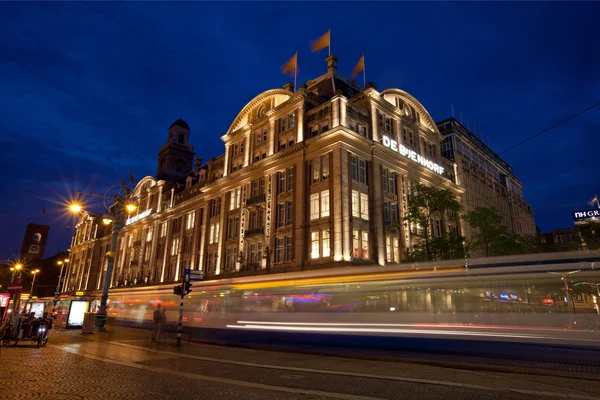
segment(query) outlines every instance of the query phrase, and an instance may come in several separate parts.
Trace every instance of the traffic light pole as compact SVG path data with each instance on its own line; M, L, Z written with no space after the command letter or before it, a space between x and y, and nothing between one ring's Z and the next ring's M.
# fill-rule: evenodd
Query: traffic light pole
M184 304L183 301L185 294L184 288L185 286L185 281L186 275L189 279L189 275L184 274L182 278L181 295L181 300L180 302L179 313L177 331L177 341L176 343L177 347L181 347L181 342L183 326L183 308Z
M182 284L174 287L174 295L180 295L181 299L180 303L178 323L177 330L177 347L181 347L181 342L183 327L183 302L185 295L189 294L192 290L191 289L192 284L191 281L195 281L202 280L204 275L202 271L193 271L190 269L185 269L182 278ZM194 275L195 279L192 279L192 275Z

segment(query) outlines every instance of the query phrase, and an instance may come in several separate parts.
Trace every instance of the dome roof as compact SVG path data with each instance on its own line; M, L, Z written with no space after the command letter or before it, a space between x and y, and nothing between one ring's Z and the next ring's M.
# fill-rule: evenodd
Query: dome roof
M171 124L170 128L175 127L173 126L178 126L189 130L190 128L187 122L179 118Z

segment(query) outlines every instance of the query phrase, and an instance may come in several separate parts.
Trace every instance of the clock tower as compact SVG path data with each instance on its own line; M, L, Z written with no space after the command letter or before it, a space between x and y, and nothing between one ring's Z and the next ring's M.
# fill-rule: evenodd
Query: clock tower
M158 153L158 165L156 177L159 180L164 180L174 182L182 182L192 170L194 153L193 147L189 142L189 137L190 129L188 124L180 118L171 124L168 131L168 137L167 141L160 149Z

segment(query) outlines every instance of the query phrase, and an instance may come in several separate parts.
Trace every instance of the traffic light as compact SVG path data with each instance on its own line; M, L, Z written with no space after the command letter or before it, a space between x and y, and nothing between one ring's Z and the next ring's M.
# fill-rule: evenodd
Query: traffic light
M182 295L182 286L180 285L178 285L174 287L174 295Z
M191 282L187 281L183 283L183 294L185 295L189 294L192 290L190 289L192 285Z

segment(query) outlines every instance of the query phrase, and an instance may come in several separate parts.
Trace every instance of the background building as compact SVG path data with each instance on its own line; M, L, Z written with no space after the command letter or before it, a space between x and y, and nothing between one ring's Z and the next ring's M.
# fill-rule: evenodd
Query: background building
M464 189L465 193L461 200L465 213L473 210L478 207L494 207L504 218L504 222L509 231L520 235L533 236L537 234L532 207L524 200L522 184L514 174L511 166L501 158L456 119L450 118L437 123L440 133L444 136L441 154L456 166L456 174L450 177L456 183ZM467 237L471 237L471 228L465 223L463 233Z

